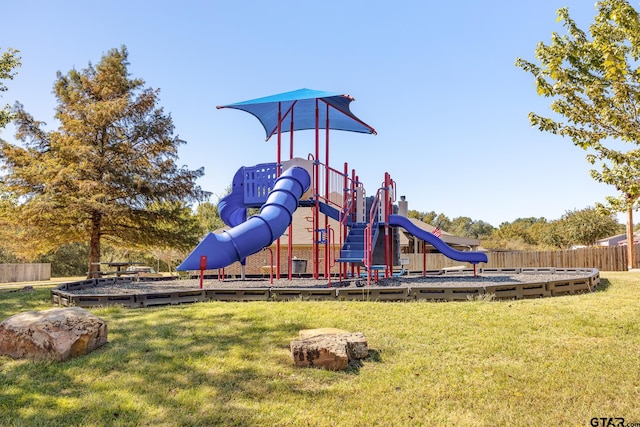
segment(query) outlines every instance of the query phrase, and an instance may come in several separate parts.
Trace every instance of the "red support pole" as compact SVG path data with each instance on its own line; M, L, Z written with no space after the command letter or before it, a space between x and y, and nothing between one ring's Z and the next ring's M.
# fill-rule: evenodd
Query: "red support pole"
M318 162L320 160L319 151L319 114L318 99L316 99L315 104L316 108L315 109L315 158Z
M313 209L313 229L312 233L313 239L313 265L314 263L313 272L314 279L319 279L319 247L318 243L319 215L319 204L318 206L320 192L319 181L319 167L320 163L319 146L319 111L318 98L315 101L315 161L316 159L314 178L315 183L314 188L315 188L314 195L316 202Z
M384 212L385 234L385 262L386 266L385 270L385 277L389 277L389 271L392 271L392 266L391 241L389 221L389 211L391 207L391 182L389 173L385 173L385 183L384 181L385 192L384 190L385 195L383 203L384 203Z
M207 262L207 256L201 256L200 259L200 266L199 264L200 270L200 279L199 284L201 290L203 287L203 283L204 271L206 270Z
M365 229L364 236L364 263L366 268L367 276L367 284L369 287L371 280L371 246L372 234L371 223L370 221Z
M357 186L358 178L355 169L352 169L351 180L351 209L349 210L349 214L352 215L352 221L357 222L357 208L356 204L357 198L356 192L357 194L358 184ZM354 266L355 265L351 264L351 272L353 277L354 270ZM358 278L360 274L359 265L357 269L358 273Z
M318 222L319 208L318 203L315 203L312 209L312 255L313 267L312 274L314 279L318 279L319 275L319 258L318 254L319 248L317 237Z
M390 192L389 208L387 212L387 216L386 221L389 222L390 215L393 214L393 208L396 196L395 184L394 180L390 178L391 194ZM389 277L393 276L394 251L393 228L391 228L390 247L390 264Z
M423 242L423 277L426 277L426 244L427 243Z
M281 107L281 103L278 103L278 113L277 134L277 165L278 169L281 162L281 126L282 116ZM279 176L279 169L277 171L277 176Z
M352 181L351 185L352 191L351 195L352 199L352 203L351 207L350 212L353 216L352 219L354 222L358 222L358 210L359 206L357 204L357 197L359 178L356 174L355 169L352 169Z
M264 250L268 250L270 253L270 284L273 284L273 251L271 248L267 247L266 247L262 249Z
M293 226L291 223L288 228L288 233L287 242L288 240L287 258L288 280L292 280L292 268L293 246Z
M343 217L349 215L349 212L347 210L350 195L349 190L348 169L348 165L346 161L344 164L343 175L344 173L343 186L344 190L343 197L342 216L340 217L342 221L340 225L339 232L339 247L342 248L347 235L347 225L348 218ZM347 273L347 267L346 263L340 263L340 277L346 277Z
M288 228L288 237L287 260L288 280L292 280L292 269L293 247L293 221ZM295 110L291 109L290 134L290 141L289 160L293 159L294 147L294 111Z
M329 184L330 172L329 149L329 131L330 127L329 114L329 105L327 104L326 108L325 143L325 156L326 160L325 161L326 165L325 172L325 197L327 201L329 198Z
M325 156L326 160L325 171L325 201L329 203L330 191L330 174L329 151L329 131L330 127L329 114L329 104L327 104L326 107L325 135ZM329 255L327 250L325 264L328 268L325 268L325 279L330 277L329 263L328 259ZM329 218L325 214L324 226L325 230L328 230L329 224Z
M277 151L276 172L276 176L279 177L281 172L280 168L281 162L281 143L282 117L281 104L279 101L278 106L278 112L277 135ZM280 269L281 265L280 258L281 258L280 253L281 254L280 240L279 237L276 241L276 250L277 254L276 267L276 275L279 279L281 273Z
M294 147L294 130L293 132L294 126L294 111L292 108L291 112L290 131L290 144L289 159L293 159Z
M326 235L325 258L325 270L326 274L325 275L328 280L328 287L331 287L331 251L330 253L331 245L331 239L330 235L331 233L331 229L329 224L327 224L326 231Z

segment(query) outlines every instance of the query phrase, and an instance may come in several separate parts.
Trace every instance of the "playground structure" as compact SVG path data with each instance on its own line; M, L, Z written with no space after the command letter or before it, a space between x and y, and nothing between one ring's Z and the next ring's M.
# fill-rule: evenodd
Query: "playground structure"
M330 129L362 133L375 134L375 130L351 113L349 105L354 99L347 95L302 89L295 91L218 107L239 109L250 113L260 120L266 132L267 140L273 135L277 136L276 162L242 167L238 170L233 179L231 193L220 200L218 207L221 218L232 229L219 233L209 233L183 262L177 270L205 270L220 269L237 262L244 264L247 257L275 244L276 256L276 277L281 277L280 252L280 236L289 235L287 277L292 280L292 258L291 230L294 212L299 206L311 207L312 278L320 279L320 252L324 250L324 278L331 283L331 267L335 261L340 263L339 279L366 274L367 282L394 275L394 267L399 265L400 255L398 232L399 227L431 245L444 255L455 260L472 264L475 272L476 264L488 261L486 253L456 250L434 235L417 227L406 218L396 213L396 183L386 171L380 186L369 197L354 168L350 171L346 161L340 171L331 167L329 161ZM294 157L294 132L303 129L315 130L315 153L302 157ZM282 160L282 134L289 132L289 158ZM332 257L330 247L336 243L341 247L339 258ZM248 208L260 208L260 213L247 218ZM325 148L321 161L320 139L324 130ZM338 222L337 230L330 226L329 217Z

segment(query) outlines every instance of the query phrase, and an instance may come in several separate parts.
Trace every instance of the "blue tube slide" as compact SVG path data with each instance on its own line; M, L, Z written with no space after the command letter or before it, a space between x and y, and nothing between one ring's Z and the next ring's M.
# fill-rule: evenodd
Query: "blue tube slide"
M235 175L232 182L232 189L231 193L221 199L218 204L218 211L221 218L225 224L233 228L247 220L247 210L244 205L244 196L243 192L244 176L244 168L240 168Z
M481 262L488 263L488 258L486 254L481 252L463 251L459 251L450 247L442 240L431 233L418 227L407 218L399 215L389 215L389 225L394 226L398 226L403 228L416 237L432 245L440 252L449 258L462 262L468 262L472 264L476 264Z
M310 186L310 176L305 169L298 167L293 167L285 171L276 181L258 215L252 216L242 223L220 234L209 233L177 268L177 270L200 270L200 256L207 256L206 269L215 269L227 266L263 249L268 246L283 234L292 221L293 212L297 209L299 199Z

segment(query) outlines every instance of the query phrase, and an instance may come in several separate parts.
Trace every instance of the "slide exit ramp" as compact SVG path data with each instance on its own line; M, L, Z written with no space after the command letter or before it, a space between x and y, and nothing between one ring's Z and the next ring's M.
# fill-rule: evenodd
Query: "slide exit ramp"
M442 240L431 233L418 227L407 218L403 216L393 214L389 216L389 225L402 227L403 228L416 237L432 245L440 252L449 258L462 262L467 262L473 264L484 262L484 263L488 262L488 258L486 254L481 252L465 251L460 251L452 248Z

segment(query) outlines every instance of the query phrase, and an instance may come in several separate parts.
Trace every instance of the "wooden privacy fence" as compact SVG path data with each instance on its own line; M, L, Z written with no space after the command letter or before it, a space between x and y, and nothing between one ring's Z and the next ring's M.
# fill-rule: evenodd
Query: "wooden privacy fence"
M613 246L609 247L591 247L569 250L543 251L488 251L488 263L478 265L483 268L544 267L569 268L596 268L601 271L627 271L627 255L625 246ZM435 270L462 265L469 266L471 265L452 260L439 253L426 254L426 270ZM423 254L403 254L400 256L409 262L405 267L412 271L423 269ZM640 268L640 245L635 245L635 252L636 256L634 268Z
M0 283L20 282L31 281L41 281L50 280L51 276L51 263L33 263L31 264L0 264Z

